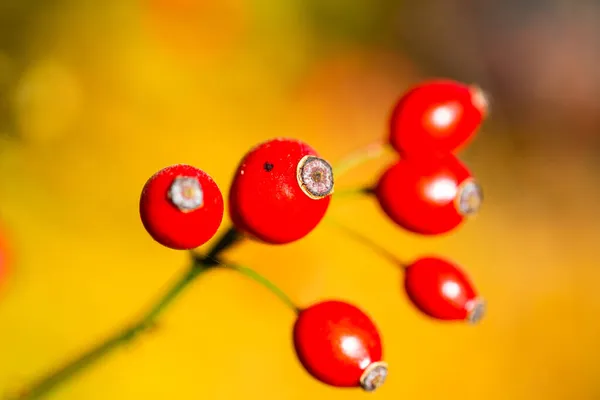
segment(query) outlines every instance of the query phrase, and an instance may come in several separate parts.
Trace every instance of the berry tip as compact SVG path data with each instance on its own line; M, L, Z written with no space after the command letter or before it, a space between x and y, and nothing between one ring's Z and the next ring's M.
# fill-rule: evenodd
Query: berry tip
M468 179L460 185L456 199L456 208L459 213L464 216L472 216L478 213L483 203L483 188L473 179Z
M332 167L328 162L323 159L313 156L305 156L299 161L297 169L297 180L304 193L311 198L317 200L325 197L333 193L334 184Z
M388 374L388 364L382 361L371 363L364 371L360 379L360 385L362 389L368 392L373 392L384 384Z
M470 301L467 305L468 314L467 315L467 321L471 324L477 324L482 320L485 315L486 309L486 303L484 299L480 298L477 298Z
M489 104L488 95L480 87L475 85L471 87L471 100L473 104L485 118L489 113Z
M174 180L169 189L168 196L172 203L182 212L190 212L202 207L204 200L204 194L202 188L198 179L194 177L187 177L179 176Z

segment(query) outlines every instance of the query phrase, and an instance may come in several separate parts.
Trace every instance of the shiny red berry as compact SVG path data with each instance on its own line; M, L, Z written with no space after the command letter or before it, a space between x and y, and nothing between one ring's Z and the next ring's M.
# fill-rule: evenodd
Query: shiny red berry
M449 80L430 80L415 86L400 98L393 110L390 122L390 134L389 139L391 146L404 157L428 153L457 151L473 139L487 112L488 104L485 96L480 88Z
M478 296L475 289L466 275L459 266L446 260L434 257L426 257L417 260L406 267L404 283L406 292L412 303L425 314L436 319L452 321L456 320L477 323L485 316L485 301Z
M380 335L373 321L360 309L350 304L340 301L325 301L313 305L301 311L298 316L294 327L293 336L296 352L300 361L304 367L313 377L326 384L337 387L360 387L367 391L374 391L383 384L387 376L387 364L382 361L382 347Z
M210 176L203 171L192 166L179 164L167 167L159 171L148 180L143 188L140 200L140 214L143 225L154 240L167 247L180 250L197 248L211 239L218 229L222 221L224 209L223 197L219 188Z
M483 200L482 190L466 166L452 154L405 159L400 160L387 169L380 178L375 190L376 195L380 205L386 214L397 224L405 229L415 233L426 235L432 235L445 233L457 227L468 217L477 213Z
M332 169L329 163L318 156L315 150L303 142L292 139L278 138L263 143L250 150L242 160L235 174L229 195L230 216L237 229L261 241L272 244L286 244L302 238L311 232L323 218L328 208L334 183Z

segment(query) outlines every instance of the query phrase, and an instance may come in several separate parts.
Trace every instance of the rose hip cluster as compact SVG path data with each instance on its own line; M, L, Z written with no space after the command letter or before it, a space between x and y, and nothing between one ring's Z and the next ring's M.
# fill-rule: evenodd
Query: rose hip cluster
M455 154L473 140L488 112L487 98L479 87L466 85L452 80L431 80L417 85L403 95L393 109L390 121L389 144L399 154L399 160L395 162L383 173L372 191L375 195L382 209L392 221L407 231L428 236L445 234L457 228L468 218L477 214L483 201L482 188L464 163ZM484 317L485 301L480 297L462 269L453 262L437 257L424 257L405 266L404 286L409 298L418 309L431 317L442 320L466 320L474 324Z
M388 143L401 157L381 175L373 189L364 192L375 196L387 216L405 230L424 235L444 234L456 228L466 219L478 211L482 201L482 190L467 167L454 154L473 138L487 112L487 103L480 89L449 80L422 82L403 95L393 109ZM278 138L259 144L249 151L240 162L229 189L228 208L233 227L230 231L241 237L275 245L287 244L304 238L323 220L334 192L334 170L312 147L296 139ZM292 336L298 360L314 378L335 387L359 387L372 392L383 384L387 376L387 365L383 360L381 336L371 318L356 306L340 300L327 300L298 310ZM173 165L159 171L148 180L141 193L140 214L144 226L154 240L172 249L190 250L201 246L214 237L222 222L224 211L224 199L219 187L207 173L189 165ZM484 303L459 265L437 257L423 257L405 266L404 286L410 300L421 312L435 319L477 322L483 315ZM211 260L202 259L205 264L217 266L223 263L220 251L210 251ZM226 249L218 244L212 248Z
M434 235L449 232L458 226L469 216L477 213L482 201L482 190L468 169L454 154L472 140L487 112L487 104L481 90L451 81L433 81L416 86L401 98L392 112L389 141L394 150L398 152L401 159L388 168L381 177L375 189L376 196L383 210L396 223L405 229L422 235Z

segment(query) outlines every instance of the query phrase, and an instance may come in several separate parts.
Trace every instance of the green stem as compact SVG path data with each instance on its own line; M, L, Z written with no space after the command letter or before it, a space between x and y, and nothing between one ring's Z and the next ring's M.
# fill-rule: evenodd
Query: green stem
M199 274L212 266L202 263L200 259L196 258L194 263L185 274L180 277L139 320L127 328L116 333L75 359L69 362L62 367L37 381L12 399L17 400L28 400L39 399L53 391L60 385L92 365L118 348L132 341L140 335L155 326L155 322L164 312L196 278ZM217 265L237 271L266 287L297 314L300 310L285 293L269 280L252 269L239 265L218 263ZM205 258L206 263L211 261Z
M333 168L335 178L338 178L350 170L367 161L378 158L385 152L388 147L388 144L380 141L378 141L369 145L350 154L340 162L337 166Z
M371 239L369 237L349 228L341 223L328 217L325 221L329 224L336 227L341 230L347 235L357 242L369 248L377 253L381 256L386 259L392 263L402 267L402 268L406 268L407 264L401 260L395 255L390 251Z
M60 385L106 356L121 346L134 340L140 334L148 331L154 326L156 321L162 314L196 278L202 272L212 267L219 265L218 258L220 254L243 238L233 227L228 229L208 252L206 257L200 257L193 255L193 262L191 266L157 301L141 318L127 328L119 331L105 340L101 343L70 362L34 383L28 388L12 399L17 400L29 400L38 399L48 394Z
M365 195L369 195L374 193L374 189L370 187L358 187L360 188L355 188L345 189L338 191L334 192L333 196L337 197L337 198L354 196Z
M42 398L60 385L77 374L82 372L87 368L119 347L133 341L138 335L147 331L154 327L156 320L193 281L202 272L209 268L200 264L194 263L159 299L139 320L127 328L116 333L101 343L57 370L42 378L14 398L16 400L29 400Z
M241 241L246 237L241 233L233 226L232 226L226 230L215 244L206 255L203 261L206 263L216 263L218 260L218 258L222 253Z
M284 303L297 314L300 312L300 308L289 298L286 293L265 277L260 274L252 269L244 266L233 264L221 264L221 266L234 270L242 274L260 284L266 288L274 294Z

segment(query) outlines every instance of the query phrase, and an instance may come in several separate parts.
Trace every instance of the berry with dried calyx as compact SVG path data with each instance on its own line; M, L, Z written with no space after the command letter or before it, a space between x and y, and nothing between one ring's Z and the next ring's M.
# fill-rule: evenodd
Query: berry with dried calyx
M439 152L456 152L473 140L488 111L488 101L481 88L447 79L425 81L415 86L404 94L398 101L393 109L390 124L389 141L392 147L404 157Z
M206 172L189 165L179 164L167 167L159 171L148 180L143 188L140 200L140 214L143 225L154 240L169 248L181 250L192 249L200 246L212 238L218 229L222 221L224 209L223 197L220 190L214 181Z
M435 235L448 232L459 226L466 218L477 214L483 201L483 191L467 167L452 154L445 154L399 160L386 170L380 178L374 192L383 211L398 225L405 229L415 233L426 235Z
M478 322L485 316L485 301L477 293L471 282L462 269L454 263L437 257L424 257L413 262L405 268L404 286L407 294L412 303L423 313L435 319L453 321L466 321L474 324Z
M323 218L328 208L334 185L332 168L327 161L319 157L315 150L307 144L295 139L277 138L260 144L249 151L242 160L235 174L229 193L229 206L231 218L237 229L261 241L272 244L286 244L302 238L311 232Z
M388 372L387 364L382 359L382 345L380 335L376 326L369 316L355 306L343 301L330 300L317 303L300 311L294 326L293 337L297 356L304 367L313 377L326 384L337 387L359 387L368 392L376 390L385 382Z

